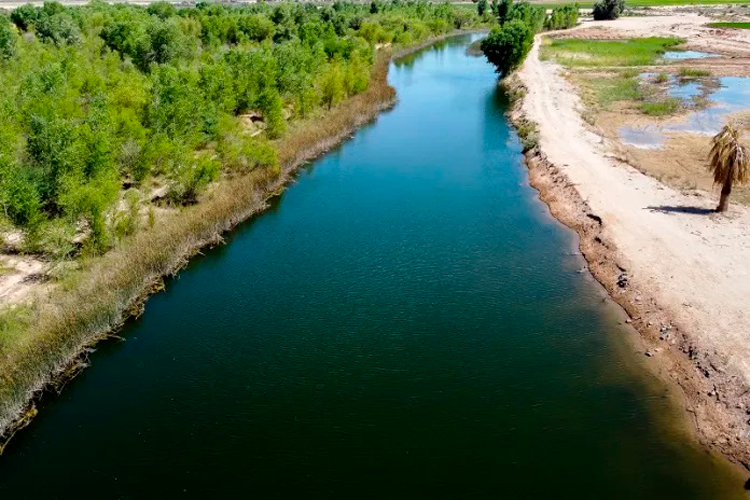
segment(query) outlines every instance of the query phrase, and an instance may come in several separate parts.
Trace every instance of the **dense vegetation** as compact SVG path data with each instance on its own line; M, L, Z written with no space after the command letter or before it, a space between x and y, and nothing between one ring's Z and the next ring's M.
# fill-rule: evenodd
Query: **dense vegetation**
M45 3L43 7L22 6L0 20L0 114L0 199L2 226L20 228L24 236L19 250L66 257L80 250L98 254L136 230L139 223L154 219L146 207L152 199L175 206L196 202L203 188L219 175L277 168L277 154L274 143L294 121L334 107L344 99L367 89L377 45L406 45L478 23L480 18L468 10L421 2L355 4L338 2L324 7L289 3L232 7L202 3L193 8L178 8L166 3L155 3L146 8L129 5L110 5L97 0L83 7L65 7L58 3Z
M595 4L593 8L593 16L595 20L610 20L617 19L623 12L625 8L625 0L601 0Z
M499 26L492 29L487 38L483 40L481 47L488 60L496 66L498 73L504 75L516 68L525 58L532 46L534 36L538 31L547 30L565 29L575 26L578 20L578 4L556 6L548 15L545 8L524 1L515 3L511 0L503 0L499 3L492 3L492 9L499 21Z

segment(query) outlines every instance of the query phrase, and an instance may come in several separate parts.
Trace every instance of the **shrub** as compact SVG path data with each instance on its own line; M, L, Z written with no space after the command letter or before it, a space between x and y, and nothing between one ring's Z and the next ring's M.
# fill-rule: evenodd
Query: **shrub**
M235 172L246 173L256 168L270 168L274 170L278 168L278 159L276 151L268 142L252 139L231 137L222 141L219 145L217 149L220 156L222 167Z
M480 0L477 4L477 11L479 16L483 16L484 14L487 10L489 6L488 1L486 0Z
M107 230L106 219L107 211L115 200L119 189L119 184L116 178L110 175L103 175L95 179L87 180L71 177L65 180L66 187L60 198L61 203L69 217L73 220L83 219L88 225L90 232L90 249L95 253L102 253L109 246L109 234Z
M602 0L594 5L593 12L593 16L595 20L613 20L619 18L625 7L625 0Z
M121 239L134 233L137 229L139 224L141 196L140 192L136 189L130 189L124 194L123 198L126 206L124 210L117 211L112 220L113 232L116 238Z
M14 57L16 53L16 44L17 36L12 26L6 17L0 15L0 60L8 60Z
M191 159L184 158L180 158L174 166L171 176L172 181L168 195L171 200L184 205L193 204L197 202L200 191L211 181L215 179L218 174L220 166L218 162L212 157L210 152L201 152Z
M10 19L21 31L27 31L36 24L36 23L42 15L42 10L33 6L32 4L25 4L12 11L10 15Z
M68 14L62 12L49 16L42 16L37 22L35 26L38 35L44 41L55 43L56 45L67 44L76 44L80 42L82 37L79 27L73 18Z
M545 30L558 30L571 28L577 25L578 19L579 6L577 3L571 4L553 7L551 13L546 17L544 27Z

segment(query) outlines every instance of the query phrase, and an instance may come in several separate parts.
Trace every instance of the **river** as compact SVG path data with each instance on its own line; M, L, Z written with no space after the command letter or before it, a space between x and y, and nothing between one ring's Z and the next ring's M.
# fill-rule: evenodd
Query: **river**
M501 498L716 499L742 496L742 479L736 470L694 443L674 389L652 375L623 316L583 268L575 235L553 219L528 183L518 140L504 116L508 104L485 60L464 55L471 36L461 36L438 44L392 66L389 78L400 96L399 104L338 148L308 166L266 213L236 230L223 246L207 251L147 303L144 315L124 328L122 341L105 341L91 356L92 366L67 385L59 397L44 397L38 418L13 440L0 460L1 498L339 498Z

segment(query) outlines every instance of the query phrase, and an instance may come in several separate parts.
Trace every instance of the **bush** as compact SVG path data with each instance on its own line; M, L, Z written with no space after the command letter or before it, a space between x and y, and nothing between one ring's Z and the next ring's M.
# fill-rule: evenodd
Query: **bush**
M217 149L220 156L222 167L235 172L246 173L256 168L270 168L274 170L278 168L278 159L276 151L268 142L240 137L230 137L224 139L219 145Z
M484 14L487 10L489 6L488 1L486 0L480 0L477 4L477 11L479 16L483 16Z
M86 180L70 176L65 181L65 190L60 197L61 204L70 218L75 221L81 218L86 222L90 231L90 250L94 253L101 253L106 250L109 244L109 234L107 230L106 218L107 212L116 198L119 188L119 184L114 176L108 175L102 175L95 179Z
M76 44L80 42L82 37L79 27L73 18L69 15L63 12L50 16L42 16L37 22L35 26L38 35L43 41L55 43L56 45L69 44Z
M595 20L613 20L619 18L625 7L625 0L602 0L595 4L593 10L593 16Z
M172 183L168 195L171 200L184 205L193 204L197 202L200 191L211 181L215 179L218 174L220 166L218 162L213 158L209 152L201 152L191 159L180 158L174 167L171 177Z
M21 31L28 31L33 26L34 26L42 15L42 10L35 7L31 4L25 4L12 11L10 15L11 20Z
M17 36L12 26L6 17L0 15L0 60L8 60L14 57L16 53L16 42Z
M577 3L554 7L553 7L551 12L547 17L545 21L544 28L546 30L553 30L568 29L577 25L578 19L579 5Z
M496 71L502 75L506 75L510 71L517 67L523 62L533 43L534 31L525 23L519 19L508 22L498 28L493 28L487 38L482 41L481 48L488 60L496 66Z

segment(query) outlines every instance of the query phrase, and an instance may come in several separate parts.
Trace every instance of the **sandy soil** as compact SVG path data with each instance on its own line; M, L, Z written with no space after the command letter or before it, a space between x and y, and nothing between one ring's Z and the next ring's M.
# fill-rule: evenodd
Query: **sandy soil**
M700 438L750 468L750 312L747 307L750 285L750 209L735 203L726 216L711 213L718 200L706 192L683 193L667 186L627 164L610 142L590 129L580 116L581 103L558 65L538 59L540 38L517 76L528 92L516 112L539 124L540 148L529 153L532 181L557 217L581 234L581 246L593 273L632 317L633 324L652 345L647 353L683 387L689 411L694 414ZM677 16L626 18L606 24L607 29L633 36L672 34L685 37L707 30L699 25L709 19L689 14ZM750 45L733 37L729 40L709 42L716 51L716 44L724 43L728 50L749 53ZM603 23L590 23L579 31L593 28L600 29ZM691 48L708 49L697 42Z

